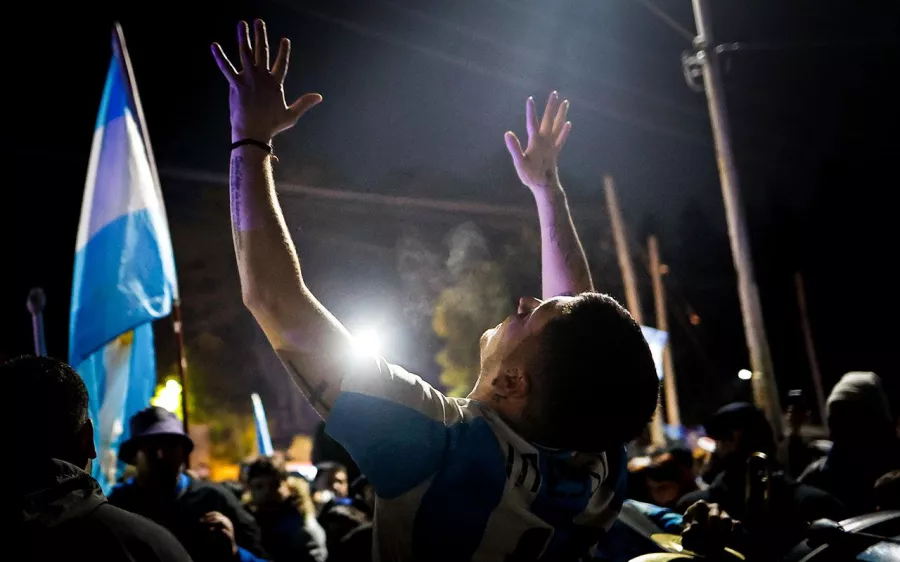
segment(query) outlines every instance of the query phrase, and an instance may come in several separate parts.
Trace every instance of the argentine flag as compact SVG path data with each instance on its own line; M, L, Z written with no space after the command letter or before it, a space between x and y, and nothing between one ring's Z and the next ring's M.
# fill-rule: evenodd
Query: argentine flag
M172 246L163 202L137 92L133 85L131 69L120 28L116 25L113 35L113 55L107 76L93 139L77 236L69 335L69 362L83 378L89 393L89 412L93 423L98 457L93 466L93 474L106 492L116 482L118 444L127 438L129 417L137 411L148 406L155 386L156 376L152 321L169 315L178 293Z

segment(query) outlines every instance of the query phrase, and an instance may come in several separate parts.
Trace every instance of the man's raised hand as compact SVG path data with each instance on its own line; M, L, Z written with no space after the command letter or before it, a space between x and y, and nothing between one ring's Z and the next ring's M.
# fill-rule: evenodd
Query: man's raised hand
M293 126L307 110L322 101L322 96L314 93L305 94L288 107L285 101L283 85L290 57L290 41L285 38L281 39L274 63L270 68L268 40L264 21L257 19L254 23L254 40L251 45L248 23L241 21L238 26L238 42L241 65L240 71L231 63L218 43L212 43L212 54L221 71L230 84L230 115L233 142L248 138L269 143L275 135Z
M557 156L565 143L571 129L571 122L566 120L569 104L568 100L561 100L555 91L550 94L540 124L538 121L533 98L529 97L526 103L526 125L528 137L527 147L523 150L520 141L511 130L505 134L506 145L511 155L520 180L533 191L551 188L558 185Z

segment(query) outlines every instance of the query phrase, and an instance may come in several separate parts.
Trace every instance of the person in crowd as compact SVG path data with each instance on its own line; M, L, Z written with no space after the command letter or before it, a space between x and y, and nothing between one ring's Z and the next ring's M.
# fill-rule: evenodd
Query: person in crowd
M185 472L188 458L194 443L185 433L181 421L172 413L160 407L151 406L135 414L130 420L130 438L119 447L119 460L136 467L136 476L116 486L108 497L112 504L132 512L140 514L168 528L183 544L194 560L211 562L236 561L246 562L266 557L260 543L259 530L254 520L243 508L233 493L214 483L198 481Z
M724 556L724 549L734 543L739 543L742 532L727 512L717 505L699 501L692 505L684 515L670 509L629 499L624 502L621 512L606 537L596 546L591 559L597 562L628 562L639 556L652 553L668 552L660 543L671 545L669 536L681 534L683 547L702 555L708 560L735 562L741 559L730 555Z
M787 405L785 414L787 434L778 447L777 456L779 463L785 467L785 471L793 478L799 478L808 465L822 456L820 450L812 445L810 441L803 433L803 429L809 420L810 412L805 398L801 390L790 390L786 401Z
M315 466L332 461L345 467L348 478L351 482L360 476L361 472L359 468L348 452L325 431L325 421L320 421L317 425L313 435L313 445L311 453L311 461Z
M365 476L361 475L351 484L350 493L351 505L368 519L343 535L341 539L332 545L332 550L329 554L329 562L364 562L372 559L373 533L373 522L375 507L375 493L371 484Z
M348 476L346 467L340 464L331 461L327 461L316 465L316 473L313 484L314 490L314 496L318 505L323 506L335 500L343 500L348 498L349 492Z
M592 560L599 562L627 562L641 555L663 551L653 540L653 536L660 533L680 535L684 527L683 514L662 507L628 498L623 504L620 514L608 533L600 542L592 553Z
M683 513L698 500L716 504L733 517L743 522L752 541L739 551L750 553L762 560L773 560L805 537L806 527L809 522L822 518L840 520L844 514L843 506L827 493L807 485L799 484L779 470L774 458L776 448L772 429L762 412L752 404L740 402L729 404L718 410L706 425L707 434L716 441L715 455L719 464L719 472L709 488L684 495L675 508ZM761 462L763 474L757 475L747 462ZM753 455L762 452L762 457ZM763 490L756 488L757 483Z
M650 501L654 505L666 508L674 508L679 499L689 493L696 491L698 487L693 470L693 456L689 450L677 448L652 457L650 465L641 471L644 476Z
M292 483L283 466L269 458L260 458L250 465L247 472L249 495L249 510L260 527L263 548L274 562L324 562L327 557L325 532L316 519L315 509L312 503L308 483L297 478Z
M273 137L292 127L305 112L323 100L319 94L307 94L287 106L283 87L291 43L282 39L272 63L264 22L256 20L253 41L247 23L238 26L239 71L216 43L212 53L229 86L232 139L230 186L233 237L244 302L311 405L326 419L326 431L347 450L374 487L376 498L375 542L380 560L454 560L573 559L586 554L613 522L623 500L626 444L651 421L658 397L658 382L651 353L637 323L613 298L595 291L557 170L557 157L572 129L566 117L570 105L553 91L540 120L530 97L526 105L527 144L524 150L514 133L506 133L506 144L519 178L535 198L541 230L543 299L520 298L517 312L480 336L481 372L468 398L450 398L403 368L355 352L350 333L316 298L304 282L300 260L280 208L273 181Z
M345 466L335 462L327 461L318 464L314 484L315 490L314 495L318 508L318 519L326 531L330 556L345 556L348 549L339 547L347 536L355 532L359 527L371 524L372 512L361 509L349 494L349 486L347 482L347 470Z
M810 465L799 478L801 482L828 491L847 506L848 516L862 514L872 511L875 507L874 484L877 478L892 470L900 469L900 442L894 430L894 421L879 377L873 372L852 372L844 375L831 392L826 404L829 433L833 444L828 454Z
M365 513L368 517L374 517L375 505L375 495L374 488L366 477L363 475L354 480L350 487L350 498L352 499L353 505Z
M13 460L14 482L11 503L14 520L5 549L15 560L102 560L112 562L186 562L191 560L185 549L170 532L154 522L111 505L103 494L97 481L90 476L92 459L96 458L93 427L88 415L88 392L82 379L69 365L51 358L27 356L0 365L0 379L10 386L16 409L10 430L15 439Z

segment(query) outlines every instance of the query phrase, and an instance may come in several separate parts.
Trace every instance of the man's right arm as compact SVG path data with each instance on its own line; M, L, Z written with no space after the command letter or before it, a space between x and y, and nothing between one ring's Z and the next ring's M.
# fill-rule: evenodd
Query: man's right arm
M537 206L541 231L542 293L544 300L564 294L573 295L594 290L586 257L574 225L564 191L560 182L557 167L557 159L571 129L571 123L566 120L569 102L561 99L554 91L549 98L541 120L537 118L533 99L529 97L526 103L526 124L528 135L527 147L523 150L519 140L513 132L507 132L505 136L507 145L519 178L532 192Z
M314 408L325 418L340 392L342 376L352 360L352 342L350 334L317 300L304 283L298 256L287 227L276 195L271 164L272 157L265 148L254 144L246 144L231 151L230 192L233 238L244 302L263 330L282 361ZM290 44L283 38L276 59L270 71L265 25L259 19L254 26L255 41L251 47L247 23L241 22L238 33L242 71L236 71L217 44L212 45L214 57L230 85L232 143L247 139L270 144L275 135L293 126L301 114L322 100L318 94L306 94L289 107L284 102L283 83L289 59Z

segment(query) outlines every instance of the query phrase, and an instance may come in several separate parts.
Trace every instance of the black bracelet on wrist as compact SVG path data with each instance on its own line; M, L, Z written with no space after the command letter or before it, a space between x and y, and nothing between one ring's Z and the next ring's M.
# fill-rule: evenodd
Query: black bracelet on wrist
M250 138L246 138L232 143L229 150L233 150L242 146L249 145L255 146L265 151L270 155L274 155L274 150L273 146L269 143L264 142L254 139Z

